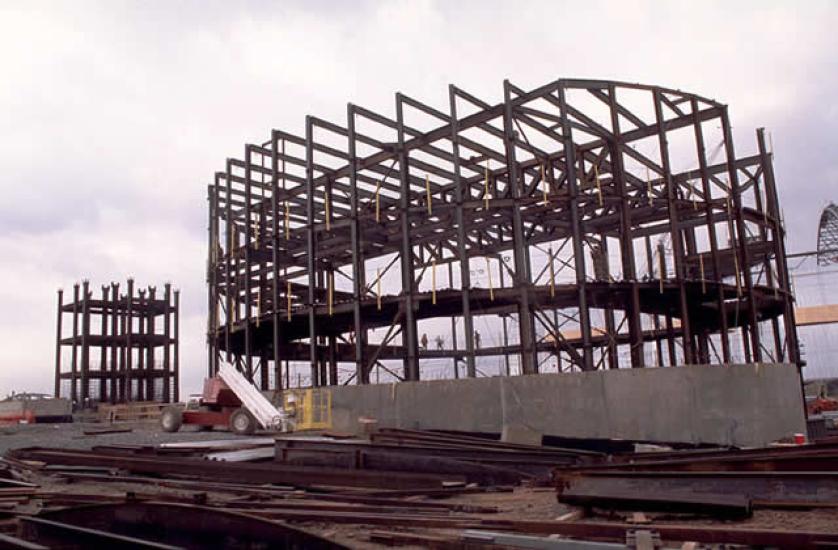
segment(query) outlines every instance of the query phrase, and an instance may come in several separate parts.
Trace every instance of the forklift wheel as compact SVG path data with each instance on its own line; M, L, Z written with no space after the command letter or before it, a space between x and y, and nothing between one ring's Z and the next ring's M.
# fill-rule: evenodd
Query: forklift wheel
M244 408L240 408L233 412L230 418L230 428L232 432L238 435L252 435L256 429L256 421L252 414Z
M183 415L181 409L177 407L171 407L171 406L163 409L161 413L160 424L162 429L167 432L177 432L183 424Z

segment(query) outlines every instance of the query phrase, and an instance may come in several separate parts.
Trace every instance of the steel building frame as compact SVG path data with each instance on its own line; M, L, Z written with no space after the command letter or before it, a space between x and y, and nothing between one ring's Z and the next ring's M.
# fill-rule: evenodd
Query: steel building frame
M127 279L127 292L120 295L120 284L101 285L101 298L95 299L88 280L74 284L72 301L65 304L63 290L59 289L56 333L55 396L68 398L83 407L92 402L111 403L134 401L147 401L178 402L179 396L179 290L173 290L169 283L165 284L162 297L157 295L156 286L138 290L136 296L134 281ZM69 362L62 362L62 350L70 348ZM99 353L99 364L94 363L97 348ZM64 316L70 316L71 322L64 325Z
M521 374L544 372L547 359L559 370L772 361L800 363L774 174L763 130L757 130L757 153L736 157L727 106L700 96L663 87L595 80L561 79L527 91L505 80L502 102L491 104L451 85L448 108L442 111L397 92L394 118L349 104L345 126L308 115L303 137L275 129L267 142L245 145L243 159L230 158L209 187L208 335L210 375L223 359L232 362L264 388L290 386L289 362L307 362L313 385L370 382L370 371L385 360L401 360L401 380L419 380L422 360L442 357L464 362L466 376L477 376L475 357L493 355L518 359ZM418 323L431 318L450 318L453 346L431 350L420 344ZM504 346L480 347L474 326L475 316L491 316L504 333ZM337 363L353 363L353 375L340 380ZM386 327L387 336L373 343L369 330ZM471 281L476 267L488 276L479 287Z

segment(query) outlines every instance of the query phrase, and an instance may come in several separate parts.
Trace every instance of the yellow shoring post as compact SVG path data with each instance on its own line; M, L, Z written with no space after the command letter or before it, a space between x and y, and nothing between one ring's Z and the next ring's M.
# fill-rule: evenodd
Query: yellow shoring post
M663 253L663 249L659 248L659 266L660 272L659 287L659 291L662 295L664 288L665 265Z
M256 315L256 320L255 325L257 328L260 326L261 304L261 288L257 288L256 305L257 310Z
M330 201L328 189L324 189L324 202L325 218L326 230L330 232Z
M550 286L550 294L551 298L555 298L555 279L554 258L553 254L552 247L548 247L549 261Z
M487 211L489 207L489 160L487 157L484 173L484 206Z
M739 268L738 254L735 248L733 251L734 259L735 279L737 291L737 296L741 298L742 292Z
M436 305L437 301L436 284L436 259L432 257L432 305Z
M545 170L545 166L542 162L541 167L541 174L543 194L543 204L549 204L548 193L548 183L546 179Z
M646 171L647 179L647 191L649 206L653 206L652 190L652 186L651 181L649 168L647 167Z
M427 210L428 216L432 215L432 210L431 193L429 180L429 176L430 175L426 174L425 181L426 194Z
M702 294L706 294L706 285L705 270L703 257L703 253L699 253L700 276L702 285Z
M380 268L376 268L376 292L377 310L380 311L382 306L381 301L382 298L381 293L381 275Z
M595 180L597 189L599 207L603 207L603 199L601 186L600 177L598 169L598 166L594 165L595 176Z
M489 288L490 300L494 302L494 292L492 278L490 262L489 258L485 257Z
M287 282L286 294L287 298L287 319L290 323L291 319L292 300L291 287L291 282L289 279Z
M333 313L333 301L334 273L330 271L327 274L327 291L328 313L331 317Z
M290 211L289 204L286 199L284 202L285 215L284 226L285 232L285 236L286 240L290 240Z
M375 219L378 224L380 221L380 190L382 182L378 180L375 192Z

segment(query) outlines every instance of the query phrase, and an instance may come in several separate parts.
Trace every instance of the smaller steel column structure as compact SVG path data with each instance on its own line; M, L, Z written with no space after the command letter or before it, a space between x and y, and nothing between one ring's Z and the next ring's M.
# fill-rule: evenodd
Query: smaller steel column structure
M59 290L56 328L55 397L69 397L77 407L86 407L98 402L114 403L141 400L164 402L178 401L179 395L179 292L166 283L163 298L157 298L154 287L140 291L139 299L133 297L133 279L128 279L127 294L119 295L119 284L103 285L101 299L93 298L88 281L74 285L73 302L65 303L63 291ZM72 334L65 335L63 318L66 314L72 316ZM70 366L65 369L63 358L65 348L70 348ZM99 349L99 365L91 363L91 350Z

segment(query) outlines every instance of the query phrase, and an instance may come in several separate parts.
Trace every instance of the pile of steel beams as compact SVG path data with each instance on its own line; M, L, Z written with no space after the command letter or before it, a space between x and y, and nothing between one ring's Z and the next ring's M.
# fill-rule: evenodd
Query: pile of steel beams
M434 108L399 92L392 117L349 104L345 124L307 116L304 137L275 129L264 141L244 146L243 159L229 158L209 189L209 372L214 374L223 356L266 390L304 382L314 385L370 382L372 370L400 380L418 380L428 360L450 359L448 375L478 376L477 357L494 354L500 374L574 370L762 361L799 363L799 354L771 152L761 129L753 153L736 155L727 106L702 96L663 87L597 80L561 79L528 91L504 81L502 102L487 102L451 85L447 107ZM377 327L387 332L383 338L370 334ZM432 325L431 346L423 335Z
M553 472L560 502L581 506L627 510L656 511L683 511L731 517L748 517L754 509L800 509L835 508L838 504L838 443L741 450L719 450L637 454L612 457L608 460L579 466L559 467Z
M734 451L700 450L606 455L594 452L504 443L472 435L383 429L364 441L341 436L227 439L151 445L101 445L88 451L36 448L13 450L0 461L0 505L7 519L0 521L0 538L6 546L79 548L95 546L167 548L262 548L344 548L323 533L347 528L366 545L408 545L439 548L568 548L582 540L606 548L636 548L687 543L809 548L838 543L838 532L826 530L788 530L738 524L752 512L767 509L783 511L837 507L838 480L832 480L838 444ZM553 490L537 487L548 463L559 488L560 501L580 508L564 508L561 517L528 516L517 499ZM687 523L693 518L726 520L724 525Z

